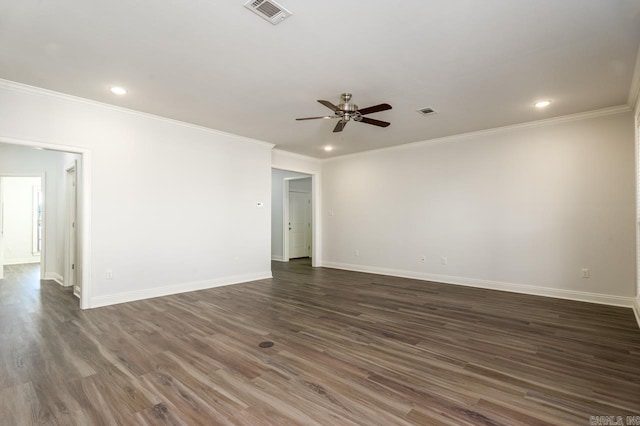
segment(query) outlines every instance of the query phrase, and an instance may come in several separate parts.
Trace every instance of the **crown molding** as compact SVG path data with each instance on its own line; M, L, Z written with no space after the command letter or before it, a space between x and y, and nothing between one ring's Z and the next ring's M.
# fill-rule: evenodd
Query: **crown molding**
M639 46L637 54L630 87L627 104L632 108L636 107L639 99L640 91L640 46Z
M387 147L323 159L321 160L323 163L375 153L404 150L425 146L454 142L476 137L497 134L506 133L525 129L549 126L569 122L595 118L633 111L629 105L620 105L612 107L562 116L539 120L511 125L476 131L438 138Z
M128 114L192 129L220 136L227 137L240 141L261 145L272 149L275 144L260 140L221 131L203 126L151 114L105 103L62 93L42 88L8 80L0 79L0 88L51 98L55 98L61 100L78 104L83 104L98 108L110 110Z

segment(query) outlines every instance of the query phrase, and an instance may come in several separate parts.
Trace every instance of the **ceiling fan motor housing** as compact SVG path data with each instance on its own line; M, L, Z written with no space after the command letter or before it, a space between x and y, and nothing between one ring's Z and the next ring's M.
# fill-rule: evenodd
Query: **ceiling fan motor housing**
M357 111L358 107L357 105L350 103L349 102L353 94L349 93L343 93L341 96L342 103L338 104L338 108L344 112L353 112Z

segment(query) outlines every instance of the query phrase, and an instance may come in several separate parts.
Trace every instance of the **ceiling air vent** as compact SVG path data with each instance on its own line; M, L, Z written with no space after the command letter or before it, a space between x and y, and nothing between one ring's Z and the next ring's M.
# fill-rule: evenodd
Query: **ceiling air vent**
M291 13L273 0L250 0L243 6L275 25L281 22L287 17L291 16Z
M417 110L417 111L423 115L427 116L428 115L433 115L437 114L437 111L429 107L424 107L426 108L421 108Z

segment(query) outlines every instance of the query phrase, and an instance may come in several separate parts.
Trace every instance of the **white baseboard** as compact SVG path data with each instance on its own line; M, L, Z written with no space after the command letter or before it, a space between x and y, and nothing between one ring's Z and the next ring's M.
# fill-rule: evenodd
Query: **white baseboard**
M12 259L4 259L3 264L8 266L9 265L29 264L36 263L40 263L40 258L39 256L37 257L24 258Z
M634 300L633 304L633 308L639 328L640 326L640 295L638 295Z
M340 263L327 261L323 261L322 266L330 268L384 275L450 284L489 289L556 298L625 307L634 307L634 301L638 303L636 298L610 295L544 287L502 282L469 278L435 274L422 273L418 272ZM638 309L635 314L638 315Z
M289 261L283 258L285 257L280 256L273 256L272 255L271 260L275 261L286 262Z
M89 308L94 308L135 301L194 291L235 284L265 279L272 278L271 270L266 272L239 275L201 281L183 283L154 288L102 296L92 297L89 302Z
M55 272L45 272L44 277L41 279L47 280L51 280L55 281L62 286L64 286L64 281L63 277L59 274Z

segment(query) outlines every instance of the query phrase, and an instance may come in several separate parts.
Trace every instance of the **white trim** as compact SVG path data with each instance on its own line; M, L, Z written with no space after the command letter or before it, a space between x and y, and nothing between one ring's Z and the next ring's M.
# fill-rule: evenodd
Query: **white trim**
M636 190L635 195L636 217L636 245L635 249L636 261L636 299L634 303L634 312L639 325L640 327L640 97L636 98L634 127L635 143L635 184ZM636 77L640 78L640 66L637 62L636 67ZM640 61L640 49L639 47L638 61Z
M41 88L3 79L0 79L0 87L42 96L54 97L66 101L77 103L81 103L100 108L112 110L151 119L173 124L222 136L229 137L242 141L262 145L271 148L275 147L275 144L247 137L225 132L202 126L143 112L109 104Z
M39 263L41 262L40 255L35 255L34 257L30 258L22 258L14 259L10 260L4 259L4 265L11 265L30 264Z
M39 258L42 250L42 241L41 236L44 229L43 222L44 215L43 214L44 206L42 182L42 177L40 180L40 184L32 187L32 255ZM40 239L38 232L38 218L40 221ZM42 211L39 212L38 206L42 207ZM38 243L40 243L40 249L38 249ZM37 204L39 200L41 204ZM38 212L41 215L38 217Z
M92 228L91 230L92 218L92 154L90 150L82 152L80 163L82 184L80 188L79 194L81 194L80 203L81 212L79 226L82 242L80 247L82 271L80 284L82 288L80 300L80 305L81 309L88 309L90 306L90 296L93 288L92 275Z
M71 146L58 144L40 140L28 140L19 138L11 137L7 137L0 135L0 143L14 145L30 147L39 148L46 150L59 151L76 154L82 154L89 151L88 149L75 146Z
M321 262L322 245L321 244L322 217L320 213L322 200L321 191L321 183L320 174L312 174L312 242L311 259L312 267L320 266Z
M288 179L283 179L283 191L282 196L283 204L282 208L283 226L283 261L288 262L290 258L289 255L289 192L290 184Z
M504 126L437 138L419 141L398 145L348 154L322 159L322 163L338 160L355 157L368 154L409 149L424 146L447 143L487 135L511 132L523 129L548 126L563 123L606 116L611 115L628 112L632 110L628 105L622 105L591 111L545 119L512 125Z
M271 258L272 261L286 262L286 260L281 256L272 255Z
M45 280L51 280L55 281L62 286L64 286L64 281L63 277L59 274L55 272L48 272L44 274L42 279Z
M633 309L639 328L640 326L640 295L639 295L634 299L633 300Z
M117 304L171 295L235 284L272 278L271 270L265 272L246 274L193 282L182 283L135 291L102 296L93 297L90 301L90 308L95 308Z
M272 151L273 155L284 157L295 160L303 161L307 161L319 167L321 166L322 159L305 155L283 150L282 149L274 148ZM277 169L311 174L318 173L318 170L309 171L310 169L303 167L296 166L292 167L288 165L274 165L272 160L272 167Z
M639 46L637 54L630 87L628 97L628 105L633 108L638 100L640 92L640 46Z
M74 160L64 167L64 180L63 178L64 192L63 200L64 206L64 224L63 228L64 242L63 246L64 248L63 256L65 281L69 283L69 287L78 284L78 278L77 269L72 268L72 263L76 264L78 257L78 237L77 233L78 217L78 161ZM70 207L71 201L70 196L74 196L74 210L73 215L76 223L74 247L74 257L73 262L70 262L71 252L71 237L74 233L70 225L72 214ZM73 171L73 181L69 180L69 174ZM69 186L70 182L72 187L70 194L69 192ZM70 279L75 272L74 280Z
M48 256L48 252L45 247L46 247L47 239L46 235L47 231L47 226L48 204L49 200L46 194L46 189L48 184L48 180L47 176L46 171L40 174L41 196L42 207L41 216L41 235L40 266L40 275L42 276L45 274L46 262Z
M616 306L633 307L635 298L577 291L519 284L444 275L423 273L411 271L384 268L324 261L322 265L324 267L360 272L407 278L426 281L495 290L549 297Z

